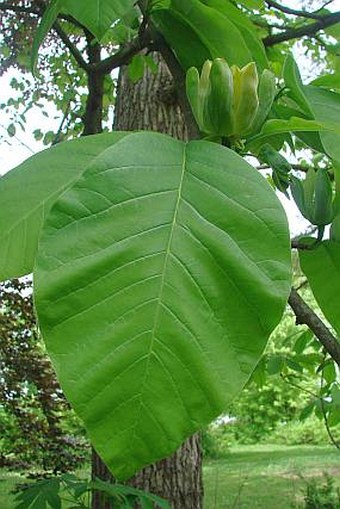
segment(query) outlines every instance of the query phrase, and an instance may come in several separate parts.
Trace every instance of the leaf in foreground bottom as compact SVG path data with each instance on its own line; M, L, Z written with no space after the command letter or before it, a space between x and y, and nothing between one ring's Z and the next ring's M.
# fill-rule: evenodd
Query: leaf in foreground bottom
M140 133L131 135L105 151L77 183L58 200L45 223L35 274L36 304L43 335L66 395L84 422L94 446L117 478L125 479L142 467L172 453L185 438L218 416L244 385L260 357L269 335L281 318L290 289L290 254L288 228L284 212L274 193L264 179L238 155L223 147L207 142L191 142L187 144L159 134Z

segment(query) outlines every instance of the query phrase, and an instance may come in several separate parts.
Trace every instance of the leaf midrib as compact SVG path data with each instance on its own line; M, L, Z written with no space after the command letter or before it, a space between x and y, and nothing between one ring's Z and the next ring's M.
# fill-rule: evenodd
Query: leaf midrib
M168 241L165 253L162 276L157 301L157 307L154 320L154 326L152 330L151 335L145 370L144 378L141 384L141 388L139 396L139 406L137 416L135 420L133 435L131 441L131 445L132 445L136 436L136 431L138 428L138 424L143 403L143 396L145 387L149 373L150 360L153 353L153 349L156 338L156 331L158 326L161 306L165 283L168 261L171 254L171 246L176 225L180 203L181 199L186 166L186 145L183 146L183 156L180 180L178 188L177 198L174 210L173 220L171 224Z

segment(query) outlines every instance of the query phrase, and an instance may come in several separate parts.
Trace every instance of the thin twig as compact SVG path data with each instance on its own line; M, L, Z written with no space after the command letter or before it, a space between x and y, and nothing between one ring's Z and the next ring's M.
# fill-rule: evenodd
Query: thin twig
M61 136L63 127L68 116L70 111L71 102L69 100L68 102L64 112L63 116L56 134L51 144L52 146L58 144L60 141Z
M340 366L340 344L323 322L302 298L294 288L291 291L288 302L296 316L296 324L306 324L314 334L335 362Z
M326 8L326 7L334 2L334 0L327 0L324 4L319 7L315 12L318 12Z
M296 28L290 28L283 32L279 34L270 35L264 38L263 42L266 47L270 47L276 44L303 37L308 36L313 36L319 31L334 25L340 22L340 12L336 12L321 17L314 23L306 24L300 27Z
M297 389L300 391L304 392L315 399L319 399L319 395L314 393L308 389L307 389L299 384L295 383L297 382L292 382L290 377L281 373L280 376L281 379L288 384Z
M28 150L31 154L35 154L35 151L32 149L24 142L15 134L11 136L13 138L22 146ZM0 124L0 127L6 131L7 132L8 132L7 128L2 124Z
M87 69L94 72L99 72L105 74L109 73L116 68L129 63L134 56L144 49L146 49L151 42L151 32L147 29L142 33L141 33L129 43L127 44L114 54L108 57L100 62L96 64L90 64Z
M81 53L76 46L70 39L61 27L59 23L59 22L56 21L53 25L54 30L55 30L62 41L69 50L72 55L73 56L80 67L88 73L90 65L86 62Z
M315 394L311 391L302 386L301 385L291 381L291 380L288 376L281 374L280 375L284 382L297 389L307 394L320 401L320 405L323 416L324 421L326 430L329 437L334 446L338 449L340 449L340 446L334 438L331 430L329 426L328 418L324 406L324 401L322 396L323 382L324 378L323 377L323 369L322 371L321 378L320 391L319 395Z
M322 367L321 373L320 388L320 405L325 425L326 430L329 437L329 438L335 447L340 450L340 443L337 442L334 437L329 425L328 418L325 408L324 404L324 400L322 396L322 393L324 385L324 369L326 357L326 353L324 353L324 357Z
M308 281L307 279L303 279L299 284L296 289L297 291L302 289L306 287L308 285Z
M305 165L297 164L291 164L290 162L290 166L293 170L297 171L301 171L305 173L309 170L310 166L306 167ZM268 165L266 164L262 164L258 166L256 166L256 169L261 170L270 169L272 168ZM249 156L252 154L247 154L245 155Z
M312 250L316 248L317 241L315 238L315 243L306 244L301 242L301 241L293 239L292 241L291 239L291 247L292 249L303 250Z

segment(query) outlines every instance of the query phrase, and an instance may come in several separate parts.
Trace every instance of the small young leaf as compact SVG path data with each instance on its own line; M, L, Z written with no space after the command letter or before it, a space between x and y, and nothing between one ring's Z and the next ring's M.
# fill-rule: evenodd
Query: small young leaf
M314 116L316 120L324 125L339 125L340 111L340 94L314 86L306 86L304 89L305 94L313 111ZM331 129L332 130L320 132L321 141L324 148L324 152L337 161L340 161L340 138L339 131Z
M335 406L340 409L340 388L338 385L334 385L334 386L331 391L332 401Z
M15 123L10 123L12 124L9 124L7 128L7 132L9 136L10 137L14 137L16 134L16 128L14 124Z
M271 355L269 359L267 365L267 370L269 375L272 375L280 373L285 363L285 358L280 355Z
M286 58L283 69L283 75L286 87L289 89L289 95L309 118L314 118L313 113L308 100L304 92L304 89L299 70L297 65L292 55L290 53Z
M45 11L36 31L35 34L32 46L31 59L31 69L34 75L35 72L38 56L39 49L45 38L55 22L60 11L62 7L62 0L51 0L46 10Z
M313 333L308 329L300 334L296 340L294 344L293 349L296 353L297 354L301 354L304 350L313 337Z
M158 70L158 65L152 57L151 55L145 55L145 57L144 57L146 65L148 66L152 73L156 74Z
M303 369L300 363L295 360L291 358L286 358L286 363L289 368L297 372L302 373L303 371Z
M337 426L340 422L340 408L332 408L329 413L328 418L328 423L330 427L332 427Z
M129 77L133 83L135 83L139 81L143 76L145 67L145 59L144 55L138 54L140 55L135 55L132 59L128 67L128 71Z
M337 374L335 366L333 360L329 360L329 362L324 366L323 371L323 376L327 383L330 384L337 380Z
M301 412L299 416L299 420L302 421L304 420L312 414L315 408L315 401L312 402L304 407Z

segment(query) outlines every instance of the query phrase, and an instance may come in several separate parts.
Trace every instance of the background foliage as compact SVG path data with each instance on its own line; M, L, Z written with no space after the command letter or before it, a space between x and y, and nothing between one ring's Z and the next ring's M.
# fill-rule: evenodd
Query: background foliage
M15 469L28 467L44 471L63 472L74 468L88 458L88 447L80 424L63 395L38 332L33 309L31 286L30 280L13 280L0 286L0 343L1 347L0 362L1 377L0 382L1 405L0 410L1 442L1 465Z

